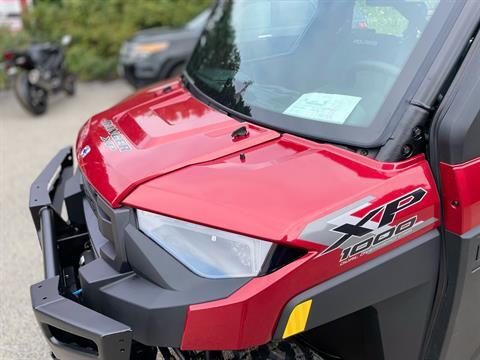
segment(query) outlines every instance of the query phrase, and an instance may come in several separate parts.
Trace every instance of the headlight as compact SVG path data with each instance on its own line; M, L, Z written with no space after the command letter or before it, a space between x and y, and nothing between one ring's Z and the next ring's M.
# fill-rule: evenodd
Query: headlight
M160 42L156 43L149 43L139 44L135 45L134 49L134 53L137 55L149 55L153 53L165 51L170 46L170 42Z
M253 277L259 274L273 244L268 242L179 220L141 210L137 210L138 221L140 230L191 270L201 276L209 278L222 278Z

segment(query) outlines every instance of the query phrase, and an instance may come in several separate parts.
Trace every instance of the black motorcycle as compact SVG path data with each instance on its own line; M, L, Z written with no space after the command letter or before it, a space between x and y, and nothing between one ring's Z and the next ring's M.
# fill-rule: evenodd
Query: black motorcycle
M14 88L16 96L20 103L26 110L35 115L39 115L46 112L48 105L48 95L54 93L64 91L67 95L72 96L75 94L75 77L67 71L65 64L65 57L64 48L70 44L71 36L64 36L60 44L50 43L38 43L32 45L22 52L11 51L4 53L4 62L6 71Z

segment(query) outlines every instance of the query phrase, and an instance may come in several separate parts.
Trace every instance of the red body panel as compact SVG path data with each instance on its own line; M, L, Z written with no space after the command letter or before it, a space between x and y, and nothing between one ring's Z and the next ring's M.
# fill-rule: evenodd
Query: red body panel
M92 118L81 131L77 144L77 157L83 173L102 196L114 206L122 204L283 244L306 248L310 251L306 256L266 276L255 278L228 298L208 303L191 305L188 312L182 345L183 349L239 349L265 343L271 339L283 307L294 296L337 275L374 258L438 226L439 198L427 161L421 155L401 163L382 163L332 145L318 143L287 134L281 135L277 132L247 123L242 124L198 101L176 83L171 83L171 92L164 92L164 85L147 90ZM425 193L421 201L400 211L388 225L395 226L410 219L424 223L421 229L409 232L369 252L360 253L341 263L342 248L338 248L326 254L321 254L327 247L324 243L301 236L310 224L361 201L365 205L344 214L356 219L418 189ZM110 135L101 121L109 120L129 145L126 152L108 146L101 138ZM230 133L242 125L248 126L249 136L236 141ZM370 220L373 225L379 225L383 210Z
M214 302L190 306L187 318L182 345L183 349L240 349L265 343L271 340L280 314L283 308L291 298L304 291L409 241L438 226L438 220L427 227L372 253L361 256L343 265L339 263L340 249L322 256L319 251L313 250L303 258L269 275L254 279L228 298ZM377 199L368 210L393 199L418 187L423 187L428 192L422 204L406 209L399 218L395 220L396 224L416 214L420 220L439 219L439 199L427 162L421 157L395 167L390 164L384 164L364 159L356 162L357 156L352 154L337 158L338 152L332 149L332 153L327 152L328 158L347 161L350 157L348 165L352 171L347 177L334 178L340 165L335 162L329 163L330 167L324 169L315 187L307 187L308 181L302 181L302 186L297 187L295 193L284 192L282 196L287 198L283 206L283 214L291 214L287 209L291 199L296 205L300 198L314 197L317 205L317 211L304 216L301 220L290 218L295 225L289 229L289 235L283 239L294 244L324 250L326 246L314 244L306 244L295 237L313 217L334 211L348 202L352 203L366 194L373 194ZM256 192L251 197L253 217L263 212L276 214L281 211L276 203L262 202L265 196L263 186L258 186L263 190ZM315 161L311 160L311 167L303 164L280 180L308 179L317 168ZM239 215L230 208L222 213L204 212L217 220ZM249 226L245 222L243 232L248 233L258 230L259 223L255 222ZM246 186L252 191L255 183L263 184L261 176L258 181ZM278 236L272 231L272 238ZM203 185L197 192L202 193ZM363 188L359 189L359 184L363 184ZM323 194L323 199L319 198L319 194ZM332 173L326 177L324 173ZM186 198L182 202L186 206ZM271 184L274 192L276 187ZM358 195L352 195L356 190Z
M131 193L123 202L127 205L251 236L284 243L318 249L318 245L305 243L297 238L307 224L368 196L373 196L383 203L416 187L423 187L432 191L428 165L421 156L399 164L382 163L327 144L320 144L289 135L284 135L279 139L244 151L246 160L241 160L237 153L211 162L194 165L148 182Z
M441 163L440 167L442 186L442 196L444 207L444 216L445 228L450 231L459 235L462 235L475 227L480 225L480 192L478 186L480 183L480 159L476 159L465 163L457 165L452 165Z
M83 127L77 141L77 159L82 172L93 186L112 206L117 207L126 194L143 182L186 166L215 159L275 138L280 135L274 131L248 124L249 136L237 141L231 138L231 133L241 126L237 121L212 109L195 99L175 82L168 93L163 93L164 86L151 89L141 93L136 97L129 99L110 109L91 118ZM121 152L119 148L107 146L105 141L110 134L101 123L106 120L112 122L131 150ZM85 146L91 149L85 157L80 156Z

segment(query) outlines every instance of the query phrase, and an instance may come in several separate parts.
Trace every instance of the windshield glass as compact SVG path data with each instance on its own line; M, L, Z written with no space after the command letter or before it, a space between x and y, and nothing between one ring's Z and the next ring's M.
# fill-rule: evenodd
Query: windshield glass
M257 122L313 138L349 143L341 133L344 128L359 129L359 137L374 126L374 120L391 89L401 76L402 71L428 25L436 15L439 0L411 1L407 0L220 0L214 9L187 68L187 75L198 90L220 104ZM377 136L385 127L388 119L384 119L380 130L375 123ZM368 143L372 138L355 139L354 143Z

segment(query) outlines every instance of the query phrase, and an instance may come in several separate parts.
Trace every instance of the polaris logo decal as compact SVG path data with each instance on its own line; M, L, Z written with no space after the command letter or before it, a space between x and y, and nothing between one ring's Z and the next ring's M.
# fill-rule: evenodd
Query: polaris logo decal
M372 206L373 197L369 197L347 208L336 212L326 217L309 224L299 238L325 245L328 247L320 254L325 255L337 249L341 250L340 263L345 263L359 256L375 251L424 227L437 221L433 218L426 221L418 221L417 215L393 225L398 215L406 209L421 202L427 193L425 189L419 188L411 192L381 206L377 207L361 216L357 213L364 214L363 210Z
M106 137L99 137L102 141L110 150L114 151L119 150L117 151L123 152L130 151L131 147L125 137L117 128L114 123L110 120L102 120L102 125L109 135Z
M80 154L81 158L84 158L90 153L91 149L89 145L87 145L81 149Z

